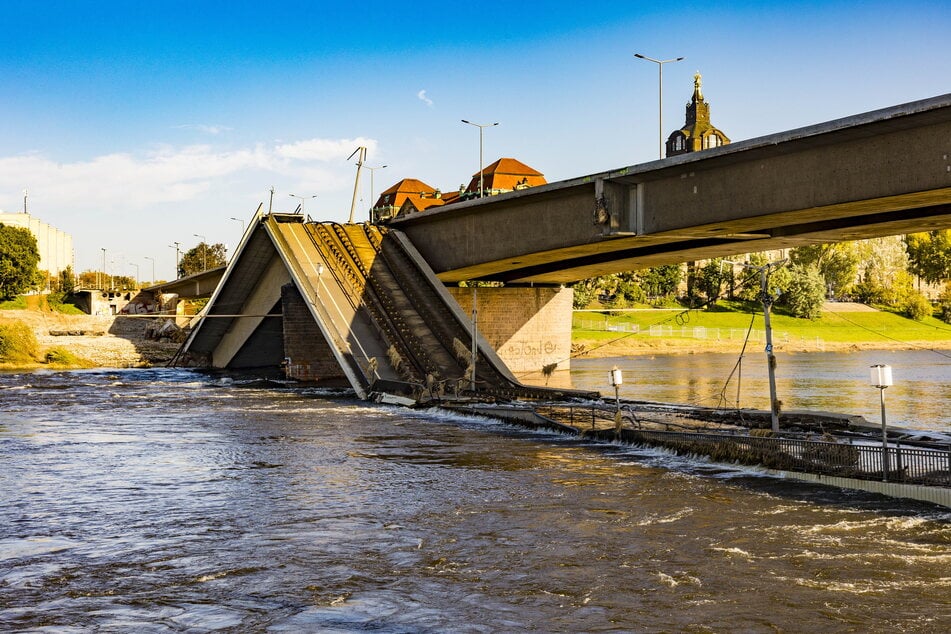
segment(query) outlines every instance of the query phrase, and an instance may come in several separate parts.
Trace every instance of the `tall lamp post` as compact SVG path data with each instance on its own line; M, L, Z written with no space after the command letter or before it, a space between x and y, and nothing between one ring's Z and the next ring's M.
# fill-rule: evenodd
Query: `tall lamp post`
M133 288L136 289L138 288L138 281L140 276L140 272L139 265L135 263L130 264L135 267L136 273L135 279L133 281Z
M479 153L479 194L478 198L482 198L484 193L483 170L483 134L484 128L498 126L498 122L487 124L482 124L474 123L462 118L462 122L479 128L479 136L480 140Z
M366 165L363 166L370 171L371 179L370 194L371 214L370 212L371 221L375 220L373 219L373 209L375 204L374 193L374 174L375 170L380 169L386 168L388 166L384 164L384 165L374 167Z
M98 281L99 290L103 290L105 284L106 266L106 248L101 248L103 260L102 269L102 276L101 281Z
M302 215L304 211L304 201L309 198L312 199L317 197L316 195L306 196L301 196L293 194L289 194L289 196L300 200L300 210Z
M243 236L245 229L245 221L242 219L234 217L230 217L231 220L239 222L241 224L242 232L242 236Z
M655 59L635 52L634 57L658 64L659 78L659 158L663 159L663 129L662 118L663 98L662 94L663 90L663 82L662 78L663 72L663 64L682 61L684 57L662 60Z
M181 242L173 242L169 247L175 249L176 255L175 266L175 270L174 274L176 279L177 279L179 275L180 259L180 250Z
M203 271L207 270L207 258L206 260L208 246L206 241L206 237L202 235L198 234L192 234L196 237L201 238L201 244L204 248L202 249Z
M150 281L151 279L151 285L155 285L155 262L153 257L148 256L144 256L143 255L144 259L151 261L151 262L152 269Z
M882 441L883 471L883 482L888 482L888 472L890 468L887 434L885 400L885 389L893 384L891 368L889 365L883 365L879 364L870 366L870 384L880 390Z

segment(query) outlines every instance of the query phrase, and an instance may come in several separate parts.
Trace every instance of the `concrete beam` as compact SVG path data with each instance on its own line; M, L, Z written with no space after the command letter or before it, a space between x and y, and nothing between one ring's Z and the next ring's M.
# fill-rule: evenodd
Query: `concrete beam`
M443 282L479 279L540 283L564 283L602 274L714 256L951 227L951 94L913 103L699 152L493 197L451 205L394 221L394 226L405 232Z

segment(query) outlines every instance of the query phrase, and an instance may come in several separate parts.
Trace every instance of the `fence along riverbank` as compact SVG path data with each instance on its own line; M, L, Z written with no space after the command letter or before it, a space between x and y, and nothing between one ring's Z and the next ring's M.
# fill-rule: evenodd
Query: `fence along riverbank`
M951 508L951 439L899 429L892 430L886 448L871 433L874 428L853 417L815 412L795 412L790 414L789 429L776 434L755 425L765 423L768 427L769 413L756 410L725 411L658 404L625 403L619 411L599 403L581 405L548 404L531 407L476 404L458 406L451 409L496 418L528 427L548 428L604 442L615 442L664 448L681 455L706 457L716 462L758 467L774 474L824 484L928 502Z

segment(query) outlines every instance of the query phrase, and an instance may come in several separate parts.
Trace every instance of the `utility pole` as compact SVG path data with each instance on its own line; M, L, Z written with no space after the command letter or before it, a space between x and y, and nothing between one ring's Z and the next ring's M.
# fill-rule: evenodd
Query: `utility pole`
M360 146L346 159L349 160L355 155L357 155L357 161L356 163L357 169L353 193L350 214L348 223L353 225L361 170L366 159L367 147Z

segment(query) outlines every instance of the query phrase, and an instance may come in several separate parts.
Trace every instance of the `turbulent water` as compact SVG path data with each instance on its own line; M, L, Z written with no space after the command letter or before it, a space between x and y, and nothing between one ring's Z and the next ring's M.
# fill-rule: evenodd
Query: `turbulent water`
M864 632L868 631L941 632L951 629L951 514L939 508L791 482L636 448L591 444L561 435L531 432L496 422L362 404L344 395L249 383L177 370L0 374L0 631L86 632L272 631L281 632Z

